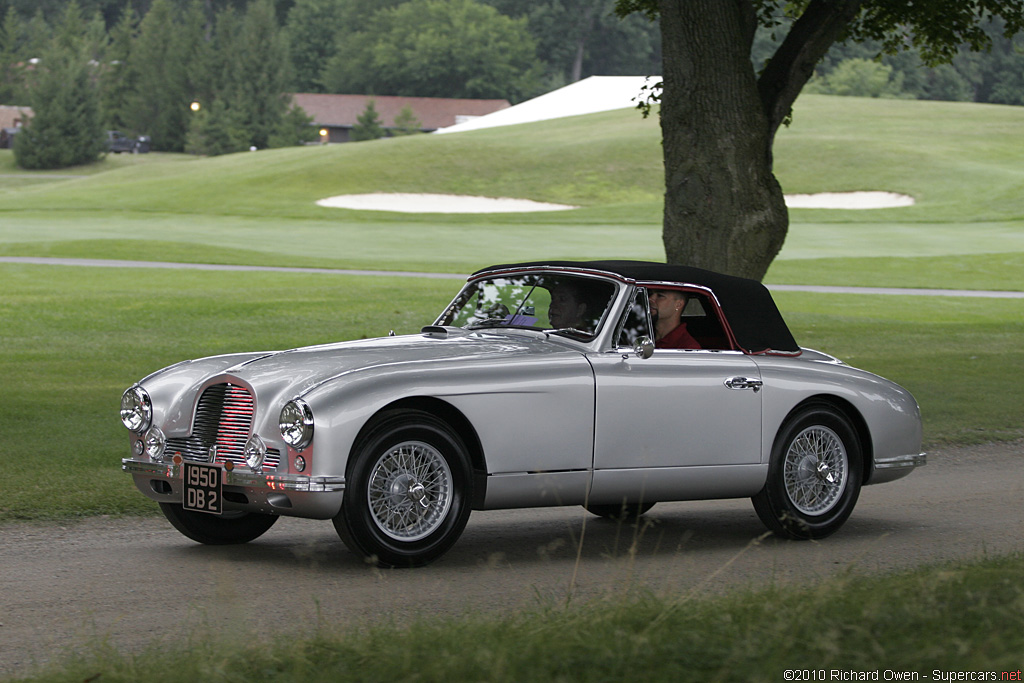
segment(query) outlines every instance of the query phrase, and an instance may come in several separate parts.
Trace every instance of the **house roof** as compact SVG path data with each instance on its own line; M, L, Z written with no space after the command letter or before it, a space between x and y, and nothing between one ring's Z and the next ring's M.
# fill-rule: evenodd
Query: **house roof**
M293 95L293 101L320 125L343 127L352 127L357 124L357 119L365 110L369 101L373 100L384 127L394 127L394 120L404 108L409 107L422 125L421 129L430 131L453 125L466 117L479 117L509 107L509 101L501 99L485 100L387 96L299 93Z

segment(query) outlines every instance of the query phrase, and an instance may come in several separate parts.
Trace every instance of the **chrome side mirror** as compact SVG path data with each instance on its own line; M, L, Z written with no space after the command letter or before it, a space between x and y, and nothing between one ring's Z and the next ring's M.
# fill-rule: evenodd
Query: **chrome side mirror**
M654 341L650 337L644 336L640 336L636 341L633 349L636 356L642 359L647 359L651 357L655 349Z

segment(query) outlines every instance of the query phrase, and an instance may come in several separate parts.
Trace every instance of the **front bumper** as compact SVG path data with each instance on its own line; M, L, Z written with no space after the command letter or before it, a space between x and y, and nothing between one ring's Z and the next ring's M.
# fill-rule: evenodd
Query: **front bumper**
M323 519L334 517L340 508L345 485L344 477L262 473L244 469L224 467L223 474L225 509ZM164 503L181 503L184 489L183 476L183 462L158 463L126 457L122 462L122 470L133 475L136 487L149 498Z
M874 470L869 484L874 484L888 482L904 477L917 467L927 465L927 453L919 453L880 458L875 458L874 463Z
M301 475L286 475L266 474L242 470L225 470L223 482L227 486L235 486L272 491L323 492L343 491L345 487L344 477L313 477ZM122 470L129 473L171 480L181 480L183 475L183 464L165 463L156 463L127 458L122 460Z

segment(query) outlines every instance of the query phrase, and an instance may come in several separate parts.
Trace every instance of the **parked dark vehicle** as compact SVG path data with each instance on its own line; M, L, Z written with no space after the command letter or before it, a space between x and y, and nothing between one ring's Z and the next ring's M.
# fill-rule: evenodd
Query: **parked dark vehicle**
M137 138L130 137L123 135L120 131L112 130L107 132L107 148L109 152L118 153L145 153L150 151L151 144L151 140L149 136L141 136Z

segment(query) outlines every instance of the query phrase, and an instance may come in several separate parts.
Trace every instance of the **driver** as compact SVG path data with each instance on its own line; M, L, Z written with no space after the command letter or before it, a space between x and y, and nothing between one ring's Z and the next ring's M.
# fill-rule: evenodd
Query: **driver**
M655 347L667 349L698 349L702 348L695 338L687 331L686 326L681 319L682 312L688 300L687 294L677 290L651 289L648 293L650 310L655 333Z
M587 304L583 299L578 288L571 284L561 283L554 286L551 290L551 299L548 312L549 320L552 327L556 329L565 329L570 328L574 329L585 330L585 315L587 311Z

